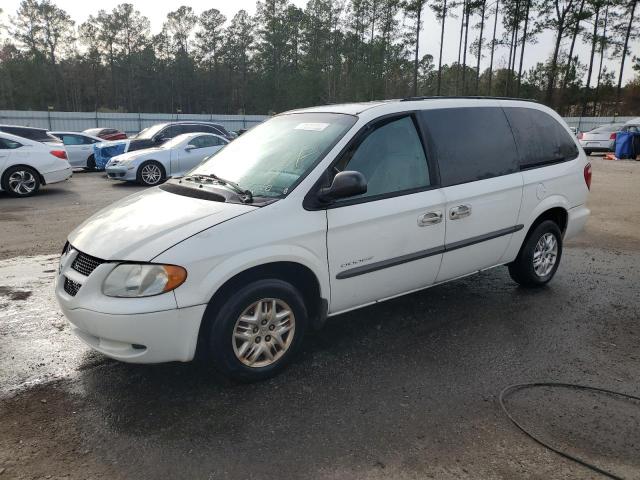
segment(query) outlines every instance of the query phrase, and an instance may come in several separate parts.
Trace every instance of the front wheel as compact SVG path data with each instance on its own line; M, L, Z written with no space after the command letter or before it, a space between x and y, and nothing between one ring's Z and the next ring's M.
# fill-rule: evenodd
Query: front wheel
M17 197L25 197L30 196L36 193L40 186L39 174L32 168L25 166L14 166L7 169L2 177L2 187L10 196Z
M143 163L138 167L137 178L138 183L147 186L154 186L162 183L165 179L165 171L163 167L159 162L151 160Z
M263 380L274 376L285 368L301 345L307 326L307 312L302 295L297 289L287 282L276 279L262 279L249 284L232 295L216 311L207 313L209 330L206 339L208 356L219 371L226 376L234 380L248 382Z
M559 265L562 253L562 234L557 224L550 220L545 220L539 224L527 238L515 261L508 265L510 275L514 281L525 287L540 287L549 282L555 274Z

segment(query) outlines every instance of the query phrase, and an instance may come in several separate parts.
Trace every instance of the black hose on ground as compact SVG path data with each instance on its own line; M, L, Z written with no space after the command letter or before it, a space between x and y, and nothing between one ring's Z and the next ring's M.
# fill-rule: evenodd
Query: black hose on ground
M539 382L535 383L528 383L516 384L508 386L501 391L499 397L499 402L502 409L511 422L526 435L539 444L552 451L589 469L615 480L625 480L617 475L552 446L534 435L525 429L510 413L506 407L504 401L507 395L517 390L536 387L561 387L570 389L591 391L600 393L604 393L629 399L640 401L640 397L622 393L606 389L581 385L557 382Z

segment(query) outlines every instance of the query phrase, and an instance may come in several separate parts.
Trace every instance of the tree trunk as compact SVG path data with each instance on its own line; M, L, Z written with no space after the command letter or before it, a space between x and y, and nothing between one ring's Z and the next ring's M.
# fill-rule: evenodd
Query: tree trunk
M413 95L417 96L418 73L419 57L419 44L420 28L422 5L421 0L418 4L417 20L416 29L415 53L414 64L414 76Z
M515 59L517 48L517 35L519 24L519 14L520 0L518 0L516 4L516 8L514 13L512 31L510 46L509 56L507 68L507 77L505 83L505 95L509 96L510 89L511 85L511 81L513 76L513 69L512 64L515 65Z
M582 111L581 116L585 116L588 102L589 98L590 83L593 69L593 64L595 52L597 41L597 32L599 19L600 9L600 4L596 4L594 27L592 34L591 50L590 52L588 74L586 83L584 91L583 100Z
M555 78L557 71L557 62L561 43L566 27L566 16L568 12L570 12L573 6L573 0L570 0L564 9L560 12L559 0L555 0L555 6L558 22L558 26L554 49L551 61L551 65L548 74L547 89L545 97L547 105L553 106L553 96L555 85Z
M466 59L467 55L468 35L469 24L471 5L471 0L468 0L466 5L465 24L464 44L462 74L462 94L464 95L466 92Z
M524 24L522 40L522 44L519 63L517 82L516 97L520 97L521 82L522 76L523 60L525 48L527 40L527 34L529 15L531 0L526 0L526 6Z
M492 93L492 84L493 68L496 37L497 21L498 17L499 5L500 0L497 0L496 2L493 33L491 46L490 63L489 69L488 90L489 97Z
M475 95L478 95L480 74L480 66L482 49L483 35L485 18L486 0L483 0L482 5L480 30L478 42L478 49L476 71Z
M459 40L459 45L457 65L456 75L455 90L455 94L458 95L459 87L459 83L461 60L462 48L464 28L464 23L467 0L464 0L463 5L463 11L461 17L460 31Z
M582 13L583 12L585 0L582 0L581 2L573 32L572 39L568 55L567 63L561 86L561 90L563 97L566 97L566 89L568 81L569 76L571 71L571 65L573 61L573 54L577 37L578 36Z
M596 110L602 73L603 67L604 53L606 46L606 38L608 22L608 17L609 5L607 4L605 11L605 16L602 35L600 39L600 54L599 67L596 86L594 94L593 116L596 116Z
M637 4L637 0L633 0L631 11L629 18L629 22L627 28L622 54L620 71L616 94L616 105L619 103L621 91L623 73L624 71L625 58L627 53L628 45L629 40L632 27L635 10Z
M447 11L447 0L443 0L442 20L440 42L439 60L438 69L437 94L438 95L442 94L441 93L442 66L443 43L445 27L445 23Z

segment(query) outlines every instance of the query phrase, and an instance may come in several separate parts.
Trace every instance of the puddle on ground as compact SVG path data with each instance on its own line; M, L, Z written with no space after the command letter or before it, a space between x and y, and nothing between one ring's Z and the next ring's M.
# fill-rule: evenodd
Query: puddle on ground
M54 255L19 257L0 261L0 395L14 390L24 385L47 381L76 372L88 353L86 347L71 334L68 323L61 312L55 299L54 284L58 261L58 257Z

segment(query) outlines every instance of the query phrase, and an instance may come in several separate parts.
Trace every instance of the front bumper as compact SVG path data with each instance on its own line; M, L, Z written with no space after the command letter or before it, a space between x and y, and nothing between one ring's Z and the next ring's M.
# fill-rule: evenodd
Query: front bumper
M109 179L118 180L128 181L132 181L136 180L136 166L116 165L107 165L105 170Z
M173 361L191 361L195 354L199 327L206 307L205 305L155 312L136 314L115 314L103 313L83 308L67 309L58 298L63 312L71 324L73 333L87 345L109 357L125 362L136 363L157 363Z
M183 308L177 308L174 292L143 298L114 298L103 295L101 290L104 279L119 262L102 262L86 275L72 267L79 253L72 248L62 257L55 289L57 299L62 311L72 325L72 330L81 340L94 349L112 358L122 361L136 363L156 363L172 361L191 361L195 354L199 329L207 305L199 305ZM74 288L70 288L67 282L73 282Z

